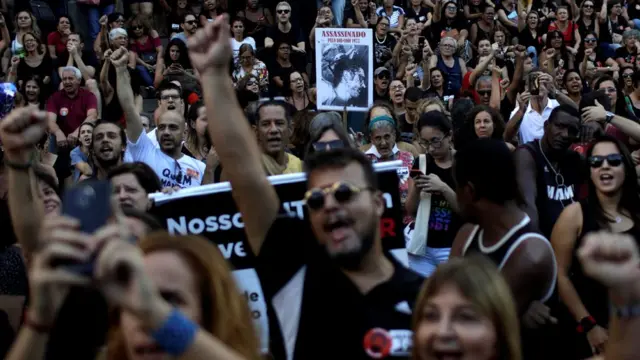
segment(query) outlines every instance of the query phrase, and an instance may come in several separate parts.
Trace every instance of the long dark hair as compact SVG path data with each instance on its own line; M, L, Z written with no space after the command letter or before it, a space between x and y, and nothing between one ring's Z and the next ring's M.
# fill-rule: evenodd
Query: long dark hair
M640 188L637 182L637 177L634 164L629 151L623 143L614 137L607 135L600 135L588 149L586 154L587 158L591 157L594 149L597 144L606 142L613 143L618 149L623 158L623 162L625 177L623 184L621 188L622 194L618 207L629 212L630 216L636 225L640 225ZM599 224L605 226L614 220L604 212L597 195L595 185L591 179L589 165L586 165L588 175L588 200L590 211Z
M177 62L181 65L184 70L192 68L189 58L186 45L182 40L178 39L172 39L168 44L165 49L164 58L165 67L169 67L174 62L170 56L170 50L172 46L177 46L179 50L180 54L179 58Z

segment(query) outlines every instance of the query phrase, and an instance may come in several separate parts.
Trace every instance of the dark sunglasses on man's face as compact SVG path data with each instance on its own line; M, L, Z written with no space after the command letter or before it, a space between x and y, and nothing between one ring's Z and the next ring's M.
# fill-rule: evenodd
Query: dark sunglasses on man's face
M478 95L482 97L486 96L490 96L491 94L491 90L481 90L477 91Z
M141 30L144 28L141 26L135 25L134 27L133 25L133 30Z
M276 13L281 14L289 14L290 12L290 10L288 9L281 9L276 11L278 12Z
M326 151L334 149L338 149L343 148L345 146L343 141L338 139L339 140L335 140L318 142L313 143L313 147L316 152Z
M390 75L385 73L380 73L382 74L377 75L377 78L383 80L388 80L390 77Z
M625 73L621 75L623 76L621 77L626 78L632 78L633 74L631 73Z
M317 188L311 189L306 192L303 200L310 210L319 210L324 206L326 194L331 194L339 204L344 204L350 201L358 194L363 191L370 190L374 190L370 187L358 187L346 182L337 182L332 185L324 189Z
M606 156L591 156L588 160L590 167L595 169L602 167L605 160L607 161L608 165L612 167L616 167L620 166L623 162L623 156L620 154L610 154Z

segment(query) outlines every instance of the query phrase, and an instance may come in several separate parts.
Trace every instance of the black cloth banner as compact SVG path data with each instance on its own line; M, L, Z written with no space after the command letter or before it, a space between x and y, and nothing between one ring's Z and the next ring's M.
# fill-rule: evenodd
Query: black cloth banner
M221 183L186 189L170 195L162 194L152 194L155 204L151 212L165 227L172 234L190 234L203 236L217 244L225 259L230 261L239 288L246 296L252 311L252 316L260 332L262 349L267 352L269 341L267 312L263 293L257 274L254 268L255 258L247 242L241 215L238 211L233 200L229 183ZM383 193L386 207L381 219L381 233L384 249L390 252L406 265L406 254L402 218L402 212L398 187L399 182L397 171L401 161L374 164L378 176L379 188ZM300 226L310 226L305 218L303 199L306 189L306 179L303 173L273 176L270 179L280 199L282 215L300 218ZM289 229L291 233L295 233L297 229Z

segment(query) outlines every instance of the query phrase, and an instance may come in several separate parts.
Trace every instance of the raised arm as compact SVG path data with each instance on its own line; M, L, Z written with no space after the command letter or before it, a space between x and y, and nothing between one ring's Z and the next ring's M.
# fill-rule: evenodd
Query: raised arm
M261 160L261 154L254 136L237 101L228 68L232 54L229 26L225 17L216 20L197 32L189 41L189 54L192 64L200 73L204 100L207 111L208 128L212 143L216 144L216 151L226 174L232 185L234 199L238 208L242 214L248 240L254 254L258 254L267 232L276 217L280 205L277 194L265 175ZM224 112L218 111L225 108Z
M130 58L127 49L121 47L112 54L111 61L116 69L117 78L116 91L119 101L124 113L126 121L126 130L127 136L130 141L135 143L143 132L143 128L139 113L136 108L134 95L131 86L131 78L127 66Z

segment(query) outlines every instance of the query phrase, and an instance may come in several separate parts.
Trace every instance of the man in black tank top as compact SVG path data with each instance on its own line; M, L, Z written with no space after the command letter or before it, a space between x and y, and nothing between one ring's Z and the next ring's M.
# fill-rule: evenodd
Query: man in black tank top
M535 229L529 217L519 206L523 203L516 179L516 170L512 154L503 141L491 139L480 139L474 141L455 154L454 175L456 182L456 194L460 211L467 222L459 231L454 241L450 257L481 254L492 260L499 268L510 286L522 324L531 327L556 320L550 316L549 308L543 305L553 294L557 275L556 262L553 250L548 240ZM545 348L537 330L533 335L523 329L523 343L532 344L532 348ZM540 318L535 325L528 319Z
M532 225L537 227L545 236L549 237L554 224L562 211L566 206L578 200L580 188L585 182L585 176L582 170L582 160L579 154L569 149L570 145L577 140L580 129L580 115L577 110L567 105L561 105L553 110L544 126L544 134L542 138L523 145L515 151L518 184L523 194L525 205L524 209L531 219Z

